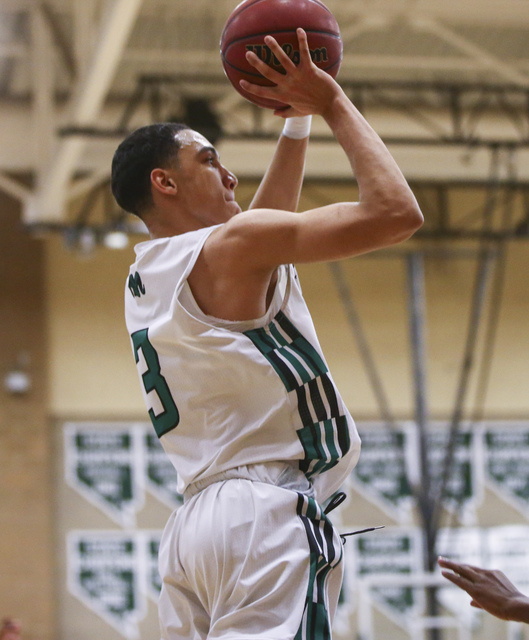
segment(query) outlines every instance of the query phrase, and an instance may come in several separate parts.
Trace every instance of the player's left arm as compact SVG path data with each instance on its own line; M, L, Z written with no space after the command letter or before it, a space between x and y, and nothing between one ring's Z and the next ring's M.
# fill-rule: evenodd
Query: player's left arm
M279 209L285 211L297 211L305 169L305 158L309 140L308 135L300 139L295 139L282 134L279 139L272 161L256 193L249 208L254 209L262 208L269 209Z

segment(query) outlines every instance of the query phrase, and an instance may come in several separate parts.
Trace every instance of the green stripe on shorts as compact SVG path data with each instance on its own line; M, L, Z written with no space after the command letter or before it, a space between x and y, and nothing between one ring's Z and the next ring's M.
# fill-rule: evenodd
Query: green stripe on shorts
M309 579L305 606L302 619L295 640L330 640L331 634L329 616L326 606L326 580L329 573L342 559L343 550L341 543L338 549L333 544L335 539L332 525L320 506L314 499L302 494L298 494L297 513L302 521L306 531L310 550L310 560Z

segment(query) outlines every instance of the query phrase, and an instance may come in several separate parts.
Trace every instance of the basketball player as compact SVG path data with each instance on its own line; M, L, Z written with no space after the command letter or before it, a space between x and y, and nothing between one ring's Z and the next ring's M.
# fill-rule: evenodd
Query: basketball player
M472 598L471 606L482 609L503 620L529 623L529 598L520 592L500 570L489 570L478 567L452 561L446 558L440 557L437 562L443 570L442 575L450 581L468 593Z
M126 289L126 319L149 413L160 440L177 470L185 504L169 518L160 546L159 565L163 585L159 603L162 637L167 640L238 639L287 640L295 638L328 639L342 579L342 541L320 505L336 491L357 462L360 444L354 423L336 388L324 360L292 263L343 259L406 240L422 223L422 216L412 193L385 146L331 77L312 64L305 32L298 31L301 60L296 67L272 38L266 41L287 72L281 76L249 52L248 59L257 70L277 85L268 89L244 83L244 90L290 105L281 115L288 118L271 164L248 211L243 213L235 200L236 178L221 163L218 153L202 135L180 125L154 125L135 132L118 147L113 162L112 190L120 206L142 217L152 238L138 245ZM323 116L346 153L360 188L359 202L333 204L296 215L312 113Z

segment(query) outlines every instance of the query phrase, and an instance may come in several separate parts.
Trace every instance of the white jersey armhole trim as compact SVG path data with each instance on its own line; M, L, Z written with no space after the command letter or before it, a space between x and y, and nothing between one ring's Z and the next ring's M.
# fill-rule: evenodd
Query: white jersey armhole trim
M211 326L227 329L233 331L242 332L257 328L260 328L267 325L287 303L290 295L292 277L290 265L283 265L278 268L278 279L272 300L265 314L259 318L249 320L237 321L232 321L219 318L205 314L201 309L195 299L186 278L177 297L177 303L179 303L182 309L195 319Z

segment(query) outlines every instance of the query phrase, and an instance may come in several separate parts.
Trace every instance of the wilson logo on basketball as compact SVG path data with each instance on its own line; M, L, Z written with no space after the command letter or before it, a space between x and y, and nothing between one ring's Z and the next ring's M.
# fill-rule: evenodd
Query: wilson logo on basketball
M267 46L262 44L246 44L246 50L254 53L263 61L267 64L278 67L282 66L276 57L272 53L271 49ZM327 47L321 47L323 48L311 49L310 52L311 57L314 63L323 63L328 61ZM298 64L300 60L300 53L289 43L284 43L282 48L292 61L296 64Z

